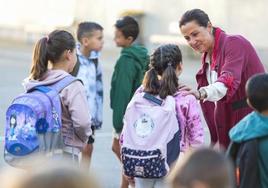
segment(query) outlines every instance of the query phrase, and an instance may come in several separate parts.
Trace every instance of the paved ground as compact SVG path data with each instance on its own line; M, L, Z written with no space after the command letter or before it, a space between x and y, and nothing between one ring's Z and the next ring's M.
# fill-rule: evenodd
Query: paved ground
M112 135L111 137L112 126L111 111L109 107L109 98L110 82L114 64L119 52L115 50L112 52L104 49L101 62L103 66L104 94L104 122L103 129L97 132L96 137L96 142L94 146L95 147L93 155L91 170L95 175L104 188L119 188L120 171L120 167L119 163L111 151L111 145ZM31 62L31 55L32 45L24 45L12 43L0 43L0 80L1 78L0 87L0 126L0 136L1 141L0 150L0 166L4 166L6 165L3 160L3 141L2 139L5 120L5 112L8 106L16 95L23 91L21 84L21 82L28 74ZM193 86L195 85L194 78L195 73L198 68L199 60L190 60L184 59L184 71L181 77L182 81ZM208 135L206 141L208 144ZM207 128L206 131L206 136L207 135Z

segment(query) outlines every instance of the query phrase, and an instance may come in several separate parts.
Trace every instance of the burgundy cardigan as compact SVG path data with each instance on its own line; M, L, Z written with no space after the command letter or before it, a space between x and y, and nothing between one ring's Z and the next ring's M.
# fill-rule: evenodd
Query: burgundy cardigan
M247 81L253 74L266 72L253 46L244 37L237 35L228 35L218 28L214 28L214 33L215 43L212 55L211 69L216 71L218 74L218 78L217 82L223 82L228 89L225 97L215 103L207 101L201 103L202 110L206 121L210 131L212 145L217 142L217 141L226 148L230 141L228 134L229 130L240 120L253 110L246 105L245 85ZM198 88L208 85L206 74L206 70L208 65L205 61L207 53L204 53L202 57L202 68L197 72L196 79L198 84Z

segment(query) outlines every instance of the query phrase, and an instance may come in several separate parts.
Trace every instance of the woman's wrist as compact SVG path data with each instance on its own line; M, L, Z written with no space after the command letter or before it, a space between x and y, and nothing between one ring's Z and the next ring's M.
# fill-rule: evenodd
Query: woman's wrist
M201 88L201 89L198 90L199 96L198 100L205 100L203 99L207 98L207 94L206 90Z
M198 95L197 99L200 100L201 98L201 94L200 90L197 90L198 94Z

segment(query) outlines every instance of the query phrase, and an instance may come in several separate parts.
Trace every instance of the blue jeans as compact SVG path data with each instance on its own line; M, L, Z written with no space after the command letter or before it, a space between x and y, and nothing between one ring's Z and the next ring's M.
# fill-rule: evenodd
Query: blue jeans
M165 182L164 178L154 179L136 178L135 179L135 188L167 188L167 186Z

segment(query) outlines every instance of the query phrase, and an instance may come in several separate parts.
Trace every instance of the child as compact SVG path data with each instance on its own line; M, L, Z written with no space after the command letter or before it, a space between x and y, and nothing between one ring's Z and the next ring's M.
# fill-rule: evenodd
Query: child
M77 40L80 42L77 46L77 54L78 62L75 67L74 71L76 71L76 76L81 79L84 84L86 91L87 101L92 119L91 120L91 126L94 136L94 130L101 128L102 122L103 94L102 71L100 64L98 62L98 54L101 50L103 46L103 28L99 24L92 22L83 22L79 24L77 31ZM87 170L89 168L90 160L92 155L94 138L90 137L88 144L83 151L82 160L84 166Z
M181 140L180 144L181 152L185 152L187 150L191 147L199 147L203 144L204 134L203 129L201 124L201 120L200 113L197 101L193 95L186 95L186 96L182 93L178 92L179 86L178 77L182 71L182 58L180 48L176 45L168 44L158 47L154 52L151 57L150 64L150 70L148 70L143 81L142 87L138 89L137 93L140 92L145 92L154 95L158 96L162 99L165 99L168 95L174 96L176 104L176 114L180 129L181 133ZM136 187L159 187L163 186L163 178L159 179L146 179L136 178L135 181ZM124 142L124 138L122 141Z
M33 60L30 77L24 84L26 90L28 90L39 85L49 85L54 83L69 75L68 73L72 71L77 59L75 47L75 41L73 37L69 32L61 30L55 30L46 37L40 39L35 46L33 56ZM68 158L75 158L78 163L78 155L85 146L89 137L92 134L89 110L87 103L84 87L80 81L74 81L60 92L60 96L62 105L62 131L61 129L64 145L64 155ZM48 63L50 63L52 68L48 71Z
M246 87L247 102L250 107L254 109L254 112L250 113L245 117L237 124L230 130L229 134L231 141L241 144L239 151L240 155L239 166L239 173L237 179L238 186L242 188L249 187L259 187L261 188L268 187L268 163L267 159L268 153L268 74L257 74L249 79L247 82Z
M120 19L116 21L115 28L115 36L114 40L117 46L122 48L120 57L117 61L114 70L111 83L110 99L111 103L111 107L113 111L113 118L114 136L113 140L112 149L120 161L120 153L119 136L123 126L123 116L128 103L132 97L135 91L140 85L144 75L146 69L147 69L149 57L148 58L147 50L143 47L133 44L139 33L139 28L138 23L131 17L127 16ZM128 184L126 180L122 178L121 188L127 188Z
M232 173L232 167L230 161L226 159L223 155L211 149L202 148L204 149L199 149L192 152L187 153L182 160L178 163L176 165L169 175L169 179L171 184L171 188L231 188L233 183Z
M50 166L48 166L44 169L38 169L27 174L26 174L24 178L19 184L20 185L15 188L49 188L47 187L54 188L98 188L99 186L96 182L96 180L92 177L86 173L75 168L66 166L67 165L62 165L54 164L54 167Z

